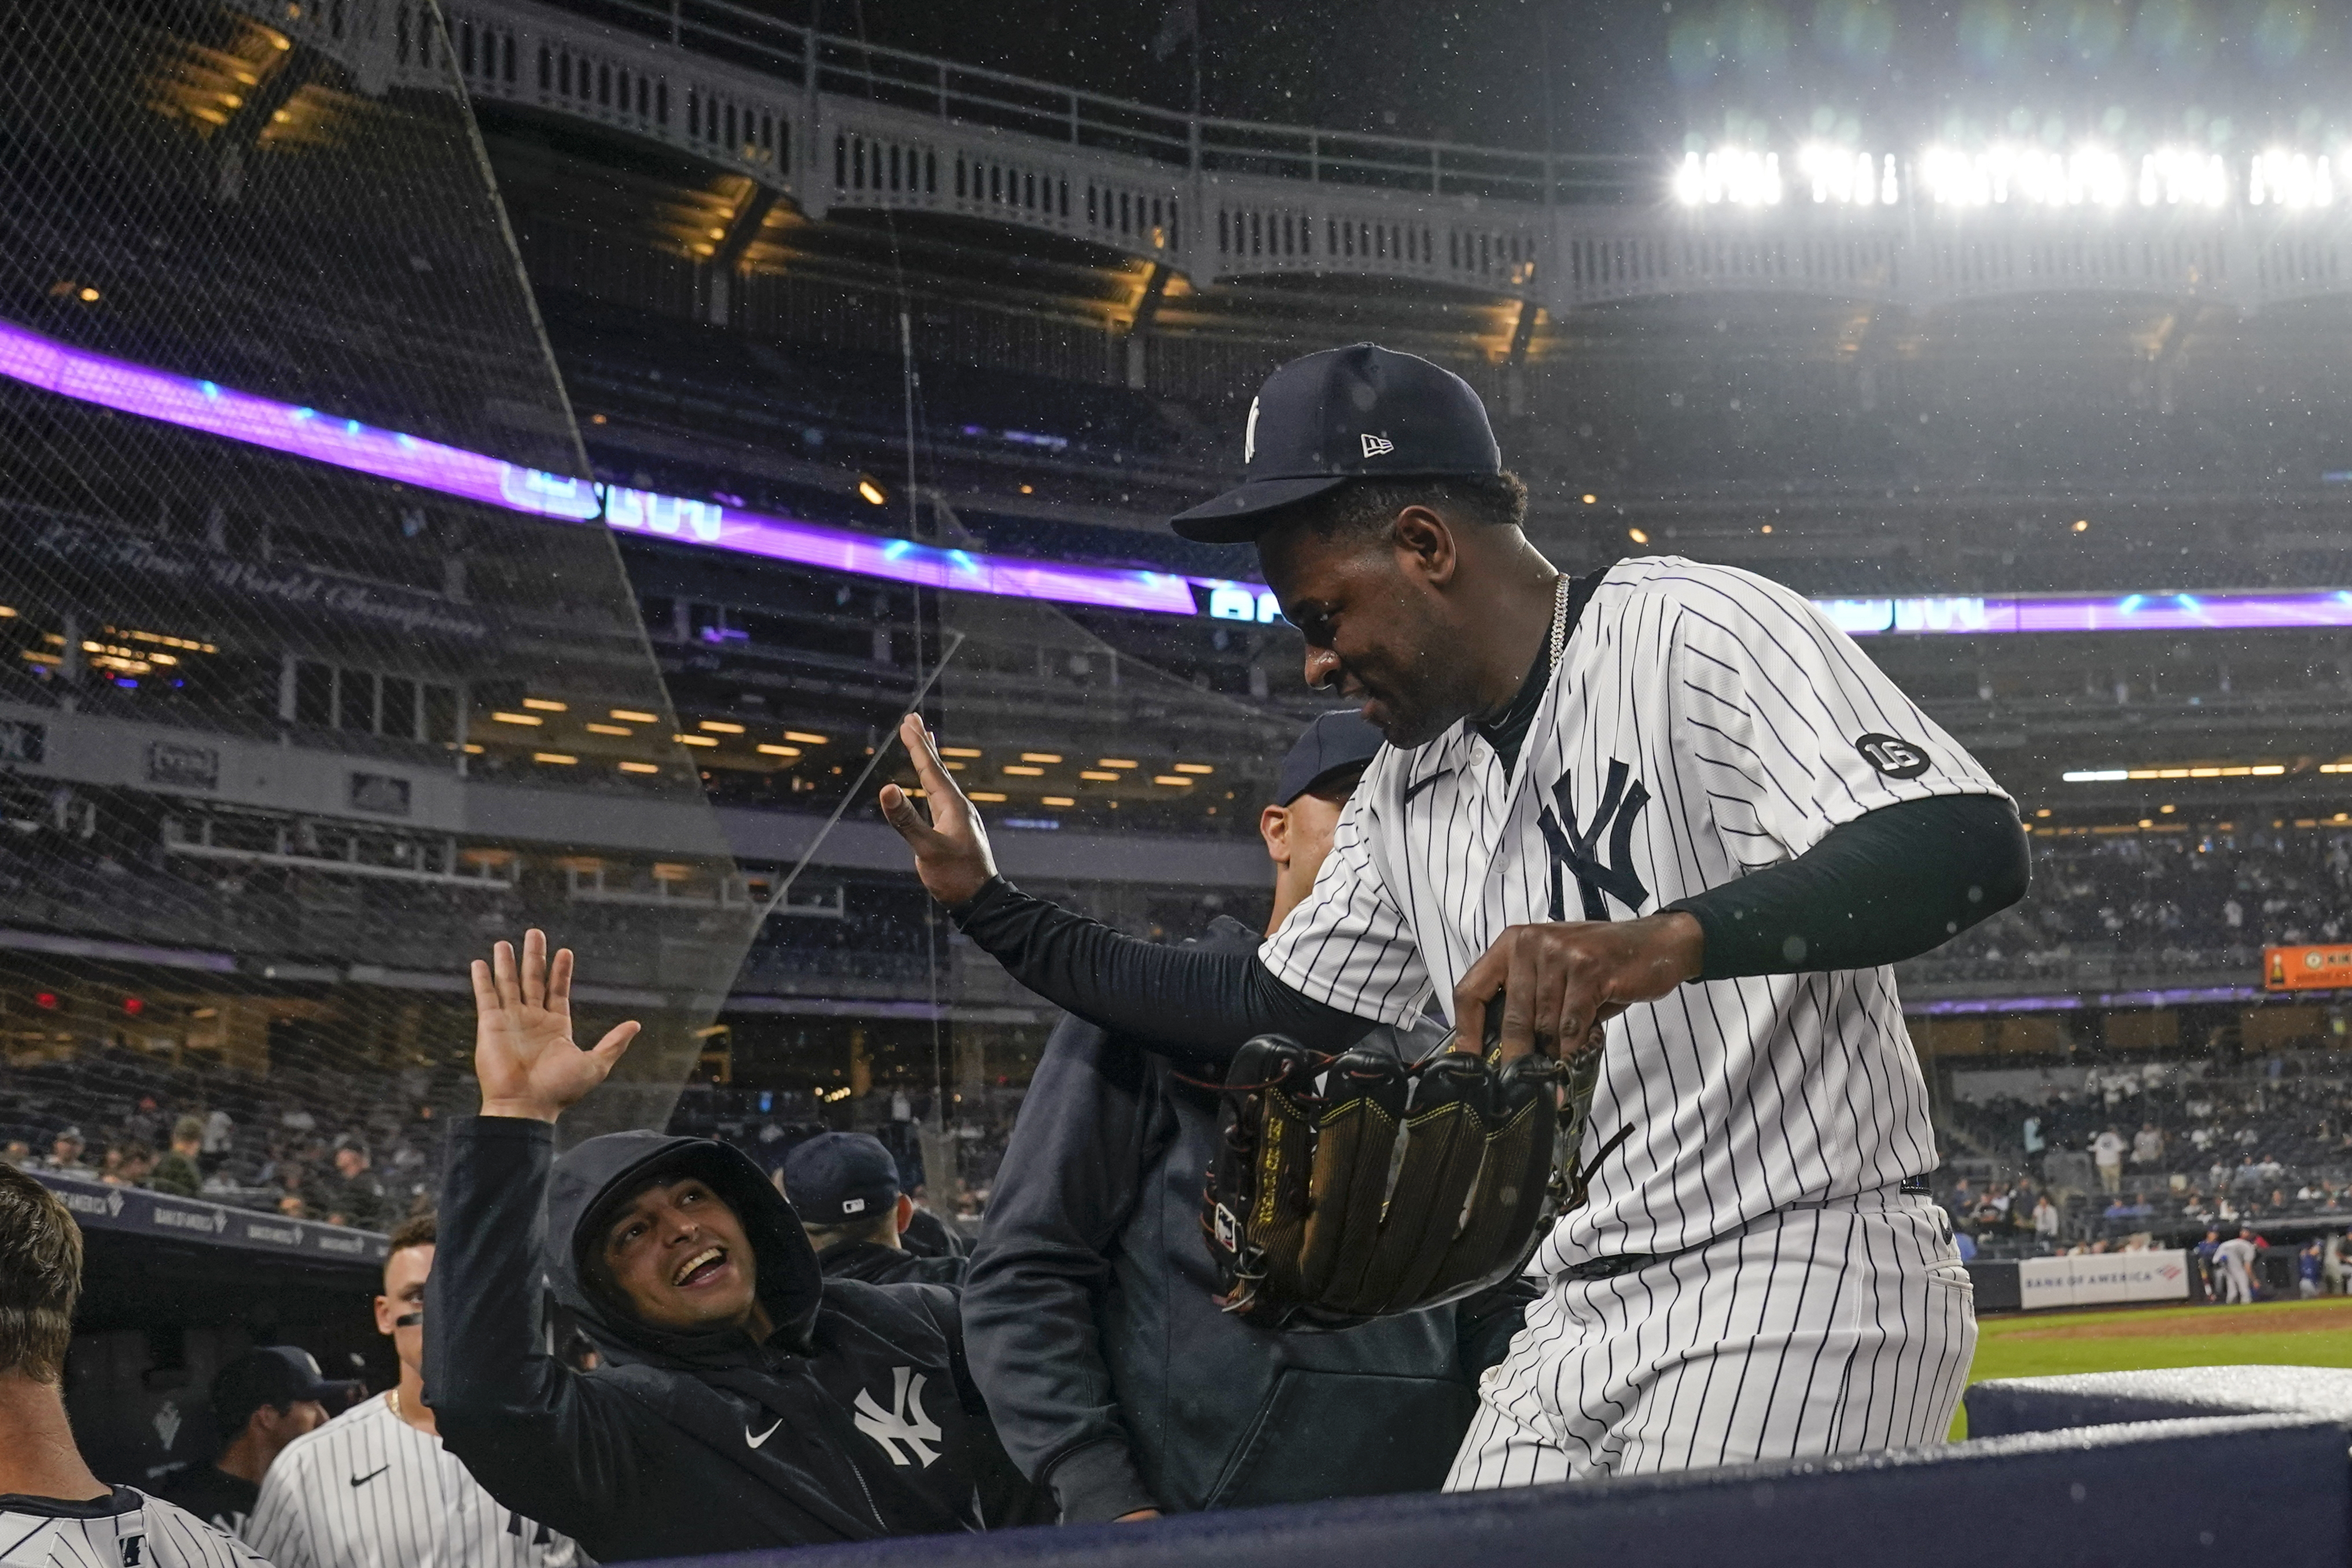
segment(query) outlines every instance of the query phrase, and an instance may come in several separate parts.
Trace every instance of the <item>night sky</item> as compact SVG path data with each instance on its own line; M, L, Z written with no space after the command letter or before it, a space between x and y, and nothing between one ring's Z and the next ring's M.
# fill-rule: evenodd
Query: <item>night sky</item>
M1541 149L1549 99L1552 144L1563 152L1661 153L1737 140L1780 146L1822 134L1877 151L1906 151L1931 140L2023 139L2058 146L2095 139L2125 151L2185 141L2239 154L2278 140L2325 152L2352 125L2352 4L2282 0L1200 0L1204 102L1211 114ZM1169 0L819 0L826 30L1062 83L1181 108L1189 91L1189 48L1153 51L1169 26ZM761 0L762 7L805 20L812 0Z

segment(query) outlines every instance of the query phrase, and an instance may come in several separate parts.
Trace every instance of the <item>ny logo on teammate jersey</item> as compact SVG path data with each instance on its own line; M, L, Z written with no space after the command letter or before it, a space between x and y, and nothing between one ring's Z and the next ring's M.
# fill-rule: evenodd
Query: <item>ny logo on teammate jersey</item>
M866 1390L860 1389L854 1403L856 1426L887 1451L895 1466L907 1466L910 1451L919 1468L928 1468L940 1455L929 1444L942 1439L942 1430L925 1413L920 1398L926 1379L904 1366L894 1369L893 1407L886 1412Z
M1566 920L1562 869L1573 873L1580 894L1583 917L1590 921L1610 921L1604 892L1637 912L1650 895L1631 863L1631 835L1650 795L1639 781L1628 783L1629 764L1612 759L1602 797L1589 826L1580 827L1566 772L1550 786L1555 805L1545 806L1537 821L1551 856L1549 916L1554 922ZM1593 851L1604 830L1610 835L1606 865L1595 858Z

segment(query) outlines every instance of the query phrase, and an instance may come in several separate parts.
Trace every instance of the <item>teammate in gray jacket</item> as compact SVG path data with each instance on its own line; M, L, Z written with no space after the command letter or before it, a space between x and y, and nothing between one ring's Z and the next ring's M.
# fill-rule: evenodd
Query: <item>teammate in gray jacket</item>
M1219 1309L1199 1222L1202 1174L1217 1152L1220 1069L1152 1043L1117 1037L1074 1016L1056 1027L1028 1090L994 1189L962 1300L969 1355L1008 1450L1033 1477L1052 1487L1066 1523L1146 1517L1155 1513L1437 1488L1475 1412L1476 1374L1501 1358L1533 1289L1517 1280L1475 1302L1391 1318L1338 1333L1284 1333L1251 1324ZM1360 717L1341 711L1318 717L1292 747L1260 825L1277 873L1270 931L1309 893L1345 803L1382 740ZM1408 1032L1382 1026L1360 1043L1416 1058L1442 1046L1444 1031L1426 1024ZM1247 954L1260 938L1235 920L1219 918L1198 945Z

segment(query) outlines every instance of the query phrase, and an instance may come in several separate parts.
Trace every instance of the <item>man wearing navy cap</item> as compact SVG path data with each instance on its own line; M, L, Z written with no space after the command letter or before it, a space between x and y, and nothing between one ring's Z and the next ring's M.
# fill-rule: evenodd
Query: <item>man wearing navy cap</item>
M1215 1156L1219 1107L1216 1068L1070 1016L1058 1025L1035 1071L998 1175L963 1298L965 1334L973 1371L1008 1449L1032 1478L1052 1488L1065 1522L1093 1522L1177 1511L1434 1488L1442 1479L1474 1409L1476 1373L1501 1356L1528 1292L1513 1285L1486 1300L1395 1318L1338 1333L1298 1335L1268 1331L1221 1311L1197 1222L1202 1173ZM1353 712L1318 717L1290 749L1259 826L1276 872L1271 931L1308 896L1350 795L1382 739ZM1234 920L1219 918L1193 947L1247 955L1261 937ZM1364 1042L1412 1057L1437 1048L1443 1031L1378 1029Z
M1255 542L1265 578L1303 641L1307 686L1345 695L1387 740L1347 807L1312 892L1252 954L1145 948L1029 897L995 874L984 835L918 721L904 725L931 821L894 784L880 803L961 930L1031 989L1118 1032L1223 1053L1265 1031L1337 1051L1378 1024L1410 1026L1433 995L1471 1050L1497 1017L1501 1055L1598 1053L1590 1202L1561 1218L1530 1266L1549 1280L1508 1359L1488 1378L1448 1485L1492 1487L1902 1446L1940 1437L1956 1405L1976 1337L1969 1281L1926 1179L1937 1162L1925 1086L1891 970L2022 897L2028 858L2014 805L1987 773L1806 599L1749 573L1660 555L1570 578L1525 535L1526 489L1507 471L1476 394L1437 364L1365 343L1304 356L1276 370L1250 410L1242 484L1173 521L1188 539Z
M912 1198L901 1191L898 1161L879 1140L866 1133L826 1132L799 1143L789 1152L779 1173L783 1194L798 1212L824 1276L882 1284L910 1280L952 1286L961 1284L967 1260L958 1256L921 1257L904 1248L901 1237L916 1209Z
M178 1467L159 1480L153 1492L231 1535L242 1535L259 1496L260 1484L274 1460L292 1441L320 1427L352 1396L354 1385L327 1380L310 1353L294 1346L264 1346L229 1363L216 1373L210 1391L210 1409L222 1447L212 1461Z

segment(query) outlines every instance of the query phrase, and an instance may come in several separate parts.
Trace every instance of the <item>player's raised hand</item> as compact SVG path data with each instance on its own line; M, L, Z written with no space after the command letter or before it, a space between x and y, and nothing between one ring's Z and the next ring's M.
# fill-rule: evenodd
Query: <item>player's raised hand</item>
M919 875L931 895L945 904L956 905L972 899L997 871L982 822L942 763L919 716L911 713L902 719L898 733L911 758L930 815L927 823L905 790L894 784L885 784L878 795L882 814L914 849Z
M1567 1058L1599 1046L1605 1022L1636 1003L1655 1000L1702 972L1705 937L1696 919L1681 910L1627 921L1558 922L1508 927L1465 973L1454 992L1455 1049L1475 1053L1483 1048L1490 1007L1501 1008L1501 1056L1506 1062L1537 1050Z
M526 932L520 954L506 941L496 943L492 961L473 960L470 973L478 1013L475 1066L482 1097L482 1115L554 1121L604 1081L641 1027L635 1020L617 1025L592 1049L582 1050L572 1040L569 1001L574 958L568 947L549 957L544 932L533 928Z

